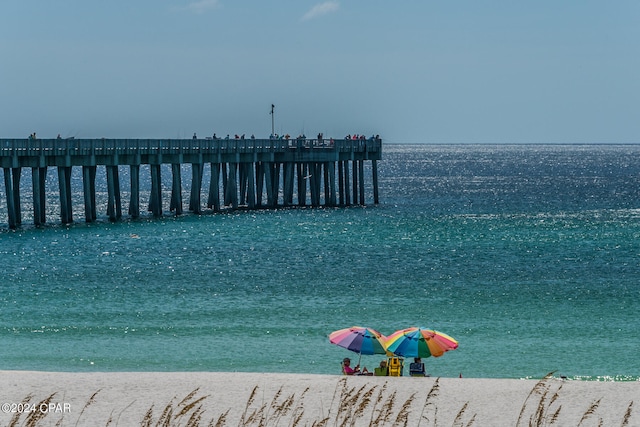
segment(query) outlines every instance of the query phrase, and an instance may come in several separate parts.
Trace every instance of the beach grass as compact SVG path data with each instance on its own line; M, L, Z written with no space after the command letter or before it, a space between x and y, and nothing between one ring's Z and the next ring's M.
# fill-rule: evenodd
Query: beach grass
M123 415L133 402L118 411L113 410L102 420L92 419L89 414L91 406L100 401L100 390L94 392L85 403L80 412L72 417L68 413L51 420L48 413L37 411L26 413L15 413L6 427L69 426L133 426L152 427L185 426L189 427L212 426L302 426L323 427L334 426L345 427L365 425L370 426L479 426L476 413L470 409L470 402L464 402L456 411L452 421L441 421L441 415L446 411L451 415L451 406L444 409L437 404L441 389L440 378L435 378L424 391L400 398L397 390L388 388L388 382L350 382L348 377L338 379L330 401L321 403L307 401L309 387L297 392L288 393L283 386L270 396L256 384L242 405L226 408L218 407L213 397L196 388L182 398L176 397L158 406L152 404L144 413ZM516 426L542 426L567 425L566 420L559 422L564 410L562 398L564 383L558 381L550 373L535 384L520 406L519 416L511 423ZM571 425L581 426L594 425L607 425L600 414L601 399L596 399L581 411ZM59 394L55 392L40 400L29 394L22 399L22 404L38 407L50 404ZM619 416L619 426L633 426L634 402L630 401L625 412ZM312 415L306 412L313 408Z

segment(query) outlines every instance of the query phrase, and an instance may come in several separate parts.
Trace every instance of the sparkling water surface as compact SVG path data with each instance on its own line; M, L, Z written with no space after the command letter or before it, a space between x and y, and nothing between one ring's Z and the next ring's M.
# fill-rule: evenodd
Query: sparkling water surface
M425 361L431 375L506 378L541 377L552 371L572 378L632 380L640 379L640 362L636 352L640 343L640 146L476 145L385 145L379 168L381 205L364 207L246 211L149 219L107 222L105 184L98 179L101 221L88 225L83 222L82 188L75 170L74 225L60 226L55 192L50 191L47 226L39 229L29 225L30 174L23 170L23 227L15 232L7 230L4 186L0 211L0 269L3 278L0 299L0 369L68 371L215 371L339 373L341 358L359 356L327 342L331 331L354 325L370 326L388 334L403 327L422 326L445 332L460 341L459 349ZM372 369L383 357L362 355L362 363ZM48 188L58 188L54 171L50 171ZM370 173L367 169L367 201L371 204ZM123 192L129 179L122 173Z

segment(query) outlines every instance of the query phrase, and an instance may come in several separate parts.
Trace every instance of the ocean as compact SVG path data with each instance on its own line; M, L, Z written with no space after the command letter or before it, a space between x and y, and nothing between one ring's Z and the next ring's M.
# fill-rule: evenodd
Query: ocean
M30 179L23 179L23 227L8 231L4 187L0 188L0 270L3 276L0 297L0 369L60 371L223 371L339 374L343 356L358 360L358 355L328 342L330 332L355 325L372 327L385 334L414 325L445 332L459 341L459 349L423 361L432 377L539 378L547 374L587 380L640 380L640 371L640 193L640 145L426 145L383 144L383 160L379 162L380 205L373 205L368 170L366 207L280 209L171 216L167 208L164 217L108 222L106 215L106 184L98 177L99 221L87 225L83 219L82 190L79 172L74 171L74 225L60 225L56 196L51 190L46 227L35 228L29 216ZM383 356L364 356L361 363L372 369ZM50 171L48 188L58 188L55 173Z

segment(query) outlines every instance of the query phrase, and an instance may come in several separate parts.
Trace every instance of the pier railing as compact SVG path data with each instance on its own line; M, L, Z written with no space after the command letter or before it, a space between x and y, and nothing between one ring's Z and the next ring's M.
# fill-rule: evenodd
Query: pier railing
M26 139L0 139L0 157L3 167L16 167L7 163L7 159L19 157L56 156L75 156L130 155L134 154L145 155L204 154L233 153L285 153L294 150L306 150L311 149L342 153L379 153L381 149L381 139L358 139L348 140L318 139L206 139L38 139L34 140Z

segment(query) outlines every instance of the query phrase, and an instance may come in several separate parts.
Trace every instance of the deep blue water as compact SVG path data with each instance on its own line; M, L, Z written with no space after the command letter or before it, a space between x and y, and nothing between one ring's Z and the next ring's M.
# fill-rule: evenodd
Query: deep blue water
M46 228L29 226L29 173L23 179L23 229L7 231L4 188L0 189L0 270L3 276L0 297L0 369L87 371L247 371L339 373L339 361L350 352L328 343L329 332L353 325L371 326L386 334L407 326L423 326L445 332L460 341L459 349L425 361L432 376L541 377L549 372L587 379L639 379L640 367L637 351L640 341L640 146L476 145L385 145L379 168L381 205L332 209L290 209L196 215L108 223L104 191L98 195L103 217L98 223L84 225L80 179L74 199L76 224L62 227L57 220L56 194L51 194ZM380 356L363 356L363 365L376 366ZM49 172L50 188L56 188L55 173ZM367 202L371 203L370 178L367 174Z

